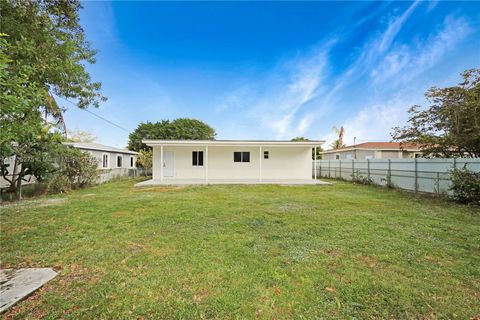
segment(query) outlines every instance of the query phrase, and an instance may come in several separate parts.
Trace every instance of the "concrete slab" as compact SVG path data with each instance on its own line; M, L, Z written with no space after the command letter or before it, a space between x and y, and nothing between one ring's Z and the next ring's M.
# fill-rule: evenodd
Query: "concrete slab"
M297 179L299 180L291 179L266 179L262 180L248 179L211 179L207 181L203 179L165 179L161 181L154 179L145 181L135 184L135 187L169 186L190 185L229 184L236 185L236 184L253 185L260 184L267 185L265 184L288 185L331 185L331 183L326 182L318 180L310 179Z
M24 269L0 269L0 313L1 313L36 290L55 277L57 274L52 268L26 268Z

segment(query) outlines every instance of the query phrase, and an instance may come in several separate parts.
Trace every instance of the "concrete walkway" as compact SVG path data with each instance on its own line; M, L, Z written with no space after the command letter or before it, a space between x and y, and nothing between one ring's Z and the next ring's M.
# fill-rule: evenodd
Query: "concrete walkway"
M192 185L224 184L241 185L239 184L249 185L253 185L262 184L266 185L270 184L281 185L331 185L331 183L326 182L318 180L310 179L283 179L266 179L262 180L248 179L212 179L208 180L208 182L204 179L165 179L162 181L155 179L145 181L135 184L135 187L167 186Z
M12 269L0 269L0 314L10 307L36 290L55 277L57 274L52 268L28 268L26 269L20 269L16 270Z

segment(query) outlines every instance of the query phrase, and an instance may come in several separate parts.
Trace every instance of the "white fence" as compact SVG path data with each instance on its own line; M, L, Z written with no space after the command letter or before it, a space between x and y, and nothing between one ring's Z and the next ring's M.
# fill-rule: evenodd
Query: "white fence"
M441 159L427 159L420 158L416 159L372 159L340 160L316 160L317 177L322 177L337 178L347 180L359 179L380 185L391 185L398 188L415 192L435 193L437 194L450 193L451 179L451 170L454 168L463 168L465 165L470 171L480 172L480 159L475 158Z

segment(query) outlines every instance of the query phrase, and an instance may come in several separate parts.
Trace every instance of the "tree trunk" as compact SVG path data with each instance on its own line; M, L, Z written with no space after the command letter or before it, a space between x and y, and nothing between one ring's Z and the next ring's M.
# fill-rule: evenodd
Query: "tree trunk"
M22 185L24 173L24 170L23 165L18 175L16 182L15 193L17 201L18 200L22 200Z
M14 159L14 165L12 173L12 176L9 188L10 191L15 191L16 187L16 182L17 170L18 158L15 154Z

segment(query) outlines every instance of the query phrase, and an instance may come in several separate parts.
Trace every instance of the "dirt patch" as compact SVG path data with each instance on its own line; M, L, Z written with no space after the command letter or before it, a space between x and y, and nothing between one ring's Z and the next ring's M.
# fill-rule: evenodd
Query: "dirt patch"
M196 304L198 304L205 300L209 295L208 289L205 288L201 290L193 295L193 302Z
M360 256L356 258L360 263L370 268L373 268L377 266L379 262L377 258L376 257L368 256Z
M328 248L321 251L326 255L333 257L343 257L345 254L340 250L332 248Z

